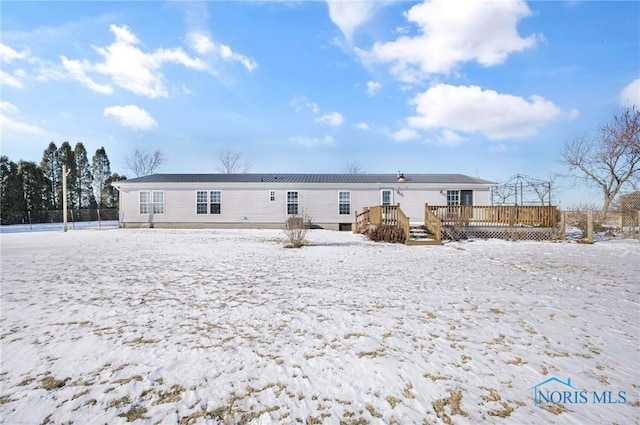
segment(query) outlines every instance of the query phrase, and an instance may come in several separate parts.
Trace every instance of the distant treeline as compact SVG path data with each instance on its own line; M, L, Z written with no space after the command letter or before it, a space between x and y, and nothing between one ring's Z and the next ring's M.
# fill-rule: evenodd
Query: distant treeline
M78 142L73 150L69 142L64 142L59 148L52 141L44 152L40 164L30 161L20 160L17 164L5 156L0 156L0 224L11 224L25 222L28 217L35 217L44 211L60 211L63 207L62 182L62 166L65 165L67 170L67 205L69 209L81 210L86 209L118 209L119 193L110 183L127 178L110 172L110 163L104 147L97 149L90 163L84 145Z

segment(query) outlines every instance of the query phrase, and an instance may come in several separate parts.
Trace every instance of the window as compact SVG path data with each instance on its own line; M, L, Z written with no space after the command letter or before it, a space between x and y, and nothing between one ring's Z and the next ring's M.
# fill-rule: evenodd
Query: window
M196 191L196 214L221 214L221 191Z
M342 215L350 215L351 211L350 210L350 192L348 191L340 191L339 194L339 214Z
M298 214L298 192L296 191L288 191L287 194L287 214L290 215Z
M269 190L269 200L272 202L276 201L276 192L275 190L271 190L270 192Z
M447 199L447 205L460 205L460 191L456 190L447 190L447 195L446 193Z
M219 191L211 191L210 194L210 213L213 214L221 214L221 192Z
M391 200L392 195L392 191L388 189L381 191L381 204L384 206L391 205L392 201Z
M196 198L196 213L199 214L207 214L207 206L208 202L207 197L207 191L197 191Z
M139 210L140 214L164 214L164 191L139 191Z

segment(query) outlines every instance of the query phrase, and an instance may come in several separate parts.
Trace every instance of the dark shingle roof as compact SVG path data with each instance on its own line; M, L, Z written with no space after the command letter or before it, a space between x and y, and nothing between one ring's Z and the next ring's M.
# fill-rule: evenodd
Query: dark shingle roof
M122 181L118 183L244 183L255 183L259 182L272 183L389 183L398 183L397 174L298 174L276 173L247 173L243 174L156 174ZM460 174L404 174L405 182L410 183L477 184L496 184L493 182Z

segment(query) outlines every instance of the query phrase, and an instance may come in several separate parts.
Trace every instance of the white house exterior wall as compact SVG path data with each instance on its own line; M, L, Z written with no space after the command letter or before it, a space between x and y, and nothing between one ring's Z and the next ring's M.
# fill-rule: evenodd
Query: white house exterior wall
M356 212L361 212L365 206L381 205L381 190L388 189L392 191L392 205L399 205L412 222L422 222L424 218L424 204L446 205L446 190L474 190L473 205L490 205L490 190L488 185L438 185L423 183L376 184L300 183L138 183L122 185L120 189L120 223L125 227L131 226L184 227L280 227L287 217L287 191L297 191L299 195L299 208L309 213L314 224L327 228L337 229L340 223L353 223ZM164 191L164 214L139 214L139 191ZM196 214L196 191L221 191L221 214ZM350 215L339 215L339 194L343 190L351 193ZM276 191L276 201L270 201L270 191Z

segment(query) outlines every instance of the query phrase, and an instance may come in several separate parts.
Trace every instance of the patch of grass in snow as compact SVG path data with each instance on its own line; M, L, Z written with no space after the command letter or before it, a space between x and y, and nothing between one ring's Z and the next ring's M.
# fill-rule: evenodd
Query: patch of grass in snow
M517 358L507 361L505 361L506 364L513 365L523 365L528 363L525 361L520 357L515 357Z
M377 357L381 357L385 355L385 351L384 347L374 351L363 351L356 353L358 357L358 358L369 357L375 358Z
M452 379L452 376L448 375L436 375L428 373L426 374L424 374L423 377L431 379L434 383L435 382L438 380L448 380Z
M449 397L441 399L435 400L432 405L438 417L442 419L445 424L452 425L453 423L450 415L459 415L467 417L470 415L461 408L462 391L453 391L449 390ZM445 411L448 410L449 414Z
M373 405L367 403L365 406L366 410L370 413L372 417L377 418L382 418L382 414L381 414L375 410L374 406L371 406Z
M118 408L125 405L131 404L131 401L128 395L118 399L111 400L108 404L106 409L113 408Z
M120 414L117 416L125 418L127 422L131 422L135 421L139 419L149 419L143 415L148 411L145 407L141 406L132 406L128 411Z
M388 396L386 399L389 404L390 404L392 409L402 402L403 401L393 396Z
M160 342L160 340L152 339L146 339L142 336L140 336L130 341L126 342L128 344L151 344Z
M503 401L500 402L502 409L491 410L486 413L490 416L505 418L509 416L515 409L508 404L507 402Z
M35 380L35 378L29 377L26 378L18 384L16 385L19 386L24 386L28 385Z
M67 378L63 380L55 379L52 375L48 375L43 378L42 378L40 382L41 384L40 388L47 390L52 390L61 388L65 386L67 381L71 378Z
M410 383L408 383L403 390L403 396L408 399L414 399L415 397L411 391L413 389L413 385Z
M126 378L124 378L113 381L114 384L119 384L124 385L122 384L127 384L130 382L135 380L136 381L140 382L142 381L142 377L139 375L133 375L133 376Z
M540 408L554 414L555 415L559 415L566 412L570 412L570 410L563 405L561 404L539 404Z
M185 388L178 384L174 384L169 391L158 391L158 399L152 404L156 405L168 403L172 403L180 401L183 397L183 393L185 392Z

